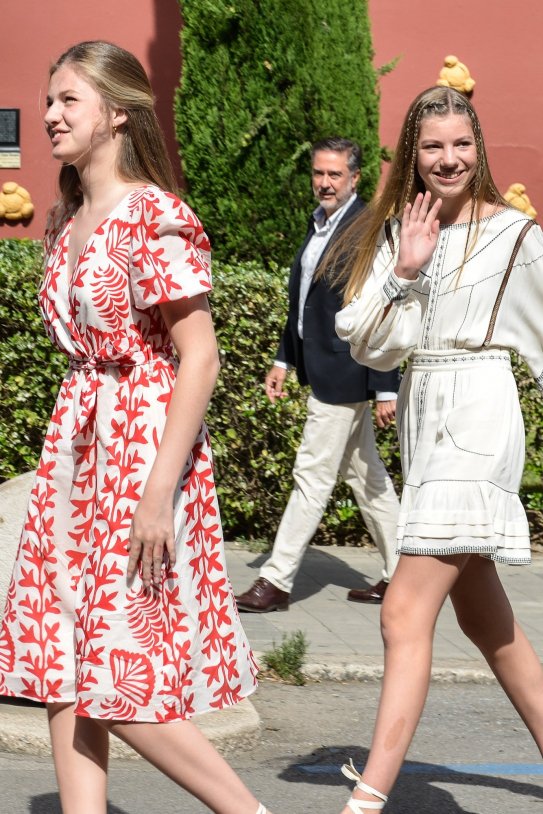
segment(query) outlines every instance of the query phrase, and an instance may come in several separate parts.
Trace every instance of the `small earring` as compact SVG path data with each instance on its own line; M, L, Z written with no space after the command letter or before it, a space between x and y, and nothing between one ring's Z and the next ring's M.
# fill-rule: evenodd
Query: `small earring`
M112 128L112 133L113 137L115 137L117 132L117 128L114 124Z

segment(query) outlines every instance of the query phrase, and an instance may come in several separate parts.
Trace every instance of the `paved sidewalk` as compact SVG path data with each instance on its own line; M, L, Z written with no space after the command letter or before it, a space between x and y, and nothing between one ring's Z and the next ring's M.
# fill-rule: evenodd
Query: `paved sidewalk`
M279 643L284 635L300 629L305 633L309 643L305 673L312 678L332 678L338 680L375 677L382 675L382 646L379 628L380 606L348 602L345 596L350 587L364 587L380 579L381 559L377 552L359 548L311 546L307 551L295 584L289 611L263 614L241 613L243 626L257 655ZM435 639L433 677L440 680L473 681L490 679L491 675L479 652L460 632L451 604L447 601L438 621ZM499 566L499 572L517 617L543 661L543 555L534 553L532 565L519 567ZM233 543L227 546L227 558L230 577L236 593L246 590L258 574L258 570L267 555L254 555Z

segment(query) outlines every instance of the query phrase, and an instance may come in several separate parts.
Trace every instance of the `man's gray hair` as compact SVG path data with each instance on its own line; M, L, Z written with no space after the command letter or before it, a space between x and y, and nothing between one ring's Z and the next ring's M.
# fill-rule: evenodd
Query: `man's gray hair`
M314 156L317 151L323 151L348 152L347 163L349 171L353 173L361 169L362 158L361 149L358 143L348 139L339 137L330 137L316 142L312 145L311 152L311 159L313 160Z

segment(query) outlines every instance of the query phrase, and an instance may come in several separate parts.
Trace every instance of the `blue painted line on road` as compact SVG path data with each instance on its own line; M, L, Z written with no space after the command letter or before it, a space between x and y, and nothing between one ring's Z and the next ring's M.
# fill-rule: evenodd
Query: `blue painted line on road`
M434 766L432 765L414 763L406 765L403 770L407 773L428 773L428 772L474 774L503 776L532 775L543 775L543 764L483 763L455 764L442 764Z
M413 762L405 764L401 773L408 774L430 774L434 775L463 774L493 776L526 776L543 775L543 763L534 764L528 763L480 763L458 764L437 764L417 763ZM340 766L334 765L320 764L316 765L297 765L295 769L308 774L336 774L340 772Z

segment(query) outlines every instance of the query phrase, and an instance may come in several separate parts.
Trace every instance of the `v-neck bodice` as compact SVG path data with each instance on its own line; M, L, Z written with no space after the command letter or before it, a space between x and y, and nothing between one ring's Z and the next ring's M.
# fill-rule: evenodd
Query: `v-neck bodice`
M46 255L45 271L39 297L46 328L53 342L63 351L76 360L99 356L105 360L111 347L142 351L146 346L171 352L170 339L158 307L161 302L190 296L210 289L209 244L201 225L189 208L173 195L149 186L132 190L124 196L88 238L76 260L71 277L68 272L68 248L73 219L69 220Z
M94 237L99 232L106 228L107 224L115 215L118 209L122 207L127 199L136 191L143 191L147 185L136 188L132 188L124 193L122 196L106 215L105 217L100 220L95 228L90 233L87 238L83 243L80 250L76 252L71 265L70 264L70 246L72 239L72 232L77 212L69 218L64 228L66 235L66 268L68 281L71 280L82 256L88 244Z

